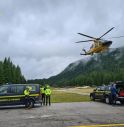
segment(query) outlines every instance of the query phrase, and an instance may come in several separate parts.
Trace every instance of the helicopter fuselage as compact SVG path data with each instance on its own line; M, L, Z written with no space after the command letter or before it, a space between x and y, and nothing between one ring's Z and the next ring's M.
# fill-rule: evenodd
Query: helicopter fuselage
M113 27L110 29L101 36L98 38L87 35L82 33L77 33L80 35L90 38L89 40L79 41L75 43L88 42L94 41L93 42L93 43L89 50L90 51L86 51L85 49L82 50L86 53L82 54L81 52L81 55L93 55L95 53L99 53L108 49L109 49L109 48L112 43L112 41L110 40L105 40L101 38L106 35L108 33L113 29L115 28Z
M94 53L98 53L104 51L108 49L112 43L112 41L106 40L94 40L94 42L89 51L87 51L86 55L93 54Z

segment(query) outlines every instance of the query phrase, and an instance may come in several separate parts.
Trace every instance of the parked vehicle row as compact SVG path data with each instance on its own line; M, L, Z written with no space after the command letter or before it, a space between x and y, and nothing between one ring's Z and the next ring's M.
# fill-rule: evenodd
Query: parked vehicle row
M111 85L105 86L106 85L102 86L98 86L96 89L95 88L91 94L90 92L90 96L91 100L96 101L94 100L98 100L96 99L103 101L108 104L112 104L111 88ZM116 84L116 88L118 92L116 93L118 93L116 97L116 101L120 101L122 105L123 103L124 105L124 82L117 82Z

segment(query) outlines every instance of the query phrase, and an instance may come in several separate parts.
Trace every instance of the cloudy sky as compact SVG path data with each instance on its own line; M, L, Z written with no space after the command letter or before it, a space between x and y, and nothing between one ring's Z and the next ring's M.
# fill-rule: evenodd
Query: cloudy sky
M58 74L60 72L70 63L83 58L83 56L80 56L81 49L84 48L88 49L91 45L89 43L77 44L73 42L88 39L76 33L81 32L93 36L98 37L109 29L114 26L115 28L109 34L105 36L105 39L116 36L124 35L124 0L62 0L0 0L0 60L2 60L6 57L10 57L13 62L21 67L22 72L27 79L43 78L47 78L54 75ZM113 43L112 47L117 47L124 46L124 38L122 39L113 39Z

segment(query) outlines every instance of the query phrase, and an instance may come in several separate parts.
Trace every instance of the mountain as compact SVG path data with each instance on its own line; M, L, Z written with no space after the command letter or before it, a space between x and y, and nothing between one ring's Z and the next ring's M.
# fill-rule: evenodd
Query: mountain
M55 86L76 86L91 85L96 85L105 84L111 82L111 81L124 80L124 47L119 48L113 49L112 49L106 52L94 55L94 56L89 57L86 59L82 59L70 64L59 74L55 76L50 77L49 79L37 80L38 81L41 83L48 83Z

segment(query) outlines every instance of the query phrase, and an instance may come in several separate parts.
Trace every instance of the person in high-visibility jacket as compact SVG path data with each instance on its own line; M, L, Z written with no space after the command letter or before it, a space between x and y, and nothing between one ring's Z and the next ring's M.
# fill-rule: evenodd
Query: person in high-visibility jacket
M50 99L51 95L51 90L49 85L47 85L45 90L46 102L46 106L49 102L49 105L51 105L51 97Z
M25 101L24 99L25 103L25 107L28 108L29 108L30 104L30 96L29 98L30 92L30 90L27 86L25 90L24 89Z
M42 86L40 89L41 97L42 100L41 105L45 105L45 87Z

